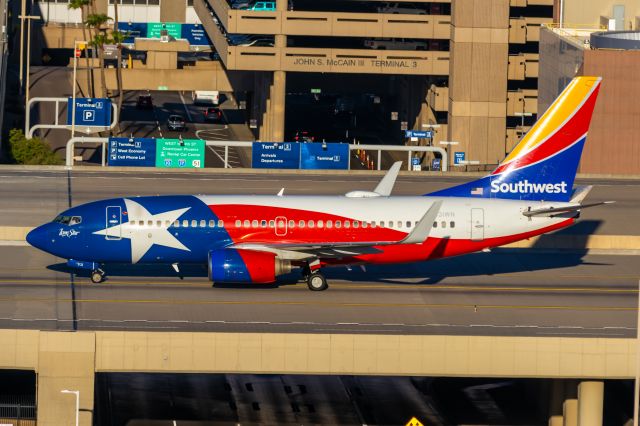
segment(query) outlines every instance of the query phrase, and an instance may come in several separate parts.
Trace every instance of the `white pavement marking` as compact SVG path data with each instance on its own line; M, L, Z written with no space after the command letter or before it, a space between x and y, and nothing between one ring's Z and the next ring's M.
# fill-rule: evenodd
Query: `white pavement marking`
M192 116L191 115L186 104L182 91L179 91L179 95L184 108L186 114L188 118L189 122L193 122Z

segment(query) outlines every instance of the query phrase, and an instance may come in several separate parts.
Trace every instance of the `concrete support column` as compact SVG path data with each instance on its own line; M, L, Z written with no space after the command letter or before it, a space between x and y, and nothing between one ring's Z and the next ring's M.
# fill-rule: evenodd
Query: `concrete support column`
M79 391L79 424L89 426L93 424L92 419L94 403L95 340L95 333L70 333L48 332L41 331L39 338L39 347L37 377L37 399L38 403L37 422L38 426L54 426L75 424L76 408L76 399L74 394L60 393L64 390Z
M270 103L272 108L271 113L271 134L273 142L280 142L284 141L285 121L285 110L286 88L286 73L283 71L275 71L273 74L273 83L271 86L270 95Z
M160 18L161 22L173 22L184 23L186 20L186 0L173 0L169 1L160 1Z
M563 416L551 416L549 419L548 426L563 426Z
M509 26L509 0L452 0L451 53L449 87L449 116L448 139L461 142L455 150L466 151L466 160L476 160L486 164L495 164L505 157L505 140Z
M578 387L578 426L601 426L603 422L603 413L604 383L595 381L588 381L584 382L581 382Z
M563 410L563 426L578 426L578 399L568 399L564 401Z

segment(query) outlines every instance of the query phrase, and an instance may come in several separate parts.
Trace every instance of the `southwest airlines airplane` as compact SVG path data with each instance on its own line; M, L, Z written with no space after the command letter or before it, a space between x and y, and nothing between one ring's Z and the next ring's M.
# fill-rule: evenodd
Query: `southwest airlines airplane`
M342 196L285 196L282 191L274 196L236 195L188 195L120 198L97 201L71 208L27 235L30 245L67 260L71 268L90 270L92 282L102 282L110 264L123 263L171 264L179 277L181 264L207 264L209 277L215 283L272 283L295 267L300 268L310 290L319 291L328 287L321 268L338 265L414 262L459 255L485 250L570 226L579 216L581 209L604 203L581 204L591 187L572 188L600 85L600 77L577 77L568 86L504 161L490 174L477 180L422 196L390 196L401 164L396 162L373 191L355 191Z

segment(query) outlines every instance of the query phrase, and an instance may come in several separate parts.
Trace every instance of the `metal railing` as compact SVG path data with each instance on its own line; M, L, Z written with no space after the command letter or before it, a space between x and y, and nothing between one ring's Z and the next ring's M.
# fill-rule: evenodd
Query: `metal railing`
M407 170L411 170L411 158L414 153L434 152L441 154L441 159L442 171L447 172L449 163L447 151L443 148L434 146L406 146L384 145L349 144L350 151L361 150L365 150L377 152L377 169L381 171L382 156L382 152L390 152L394 151L407 153ZM106 152L109 139L101 137L74 137L67 142L66 149L66 166L72 167L74 164L74 154L76 145L91 144L100 144L102 151L101 165L106 167ZM224 168L230 168L229 163L229 147L236 147L251 148L254 142L250 141L214 141L204 140L206 146L219 147L224 147L224 153L223 162Z

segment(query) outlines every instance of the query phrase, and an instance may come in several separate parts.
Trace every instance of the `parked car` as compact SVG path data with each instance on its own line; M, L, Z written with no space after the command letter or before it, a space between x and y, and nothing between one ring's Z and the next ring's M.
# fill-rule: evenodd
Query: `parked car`
M429 44L427 41L415 40L393 39L370 39L364 41L364 46L368 48L382 50L429 50Z
M275 11L276 9L276 2L272 1L259 1L249 8L249 10L256 11Z
M313 142L315 141L315 137L311 135L311 133L307 131L303 130L300 130L295 133L294 140L297 142Z
M231 8L234 9L249 9L251 6L251 2L246 0L233 0L231 3Z
M216 107L209 107L204 110L204 120L210 122L220 123L224 123L225 119L221 109Z
M186 124L184 118L179 115L173 114L168 117L166 125L169 130L176 131L182 131L186 130Z
M378 13L395 14L403 14L426 15L427 13L426 9L419 8L409 3L390 2L378 7L377 8Z
M153 103L151 95L139 95L136 103L136 107L139 109L153 109Z

